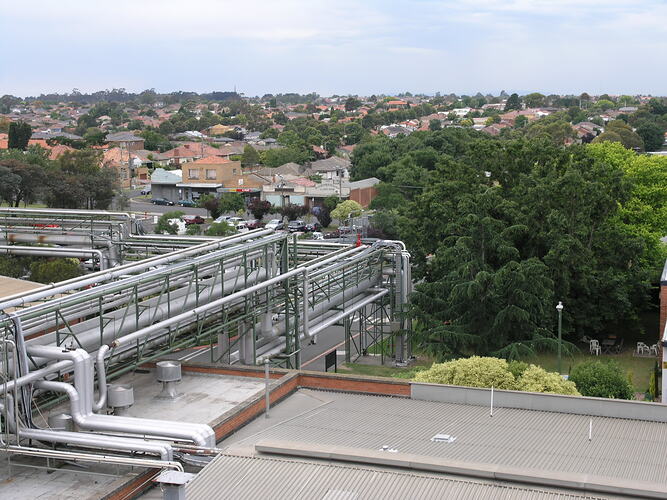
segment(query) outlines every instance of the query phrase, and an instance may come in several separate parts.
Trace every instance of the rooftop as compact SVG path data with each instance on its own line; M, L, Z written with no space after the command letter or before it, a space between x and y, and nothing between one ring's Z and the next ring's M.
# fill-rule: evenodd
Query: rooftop
M106 140L109 142L133 142L144 141L143 138L136 135L131 132L120 132L116 133L111 133L106 136Z
M318 391L301 389L274 408L270 419L257 419L219 444L227 454L260 456L256 447L267 441L290 444L303 449L312 447L329 452L344 447L354 456L377 452L385 446L399 455L409 456L411 462L458 464L463 476L476 475L478 471L510 471L518 481L552 485L577 483L614 484L667 492L667 458L662 450L667 446L667 433L663 423L659 422L510 408L495 408L491 418L488 406L430 401L393 397ZM438 433L450 436L451 442L439 442L433 439ZM304 457L298 451L286 454ZM592 424L592 438L589 442L589 428ZM507 481L504 485L514 485L515 481Z
M258 498L291 500L297 498L337 500L403 498L438 499L450 498L493 499L539 499L558 500L591 499L595 497L524 487L501 485L496 483L448 478L436 475L404 472L392 472L375 468L325 463L316 463L284 459L241 456L220 455L199 474L186 488L187 499L192 500ZM249 478L263 478L260 482Z

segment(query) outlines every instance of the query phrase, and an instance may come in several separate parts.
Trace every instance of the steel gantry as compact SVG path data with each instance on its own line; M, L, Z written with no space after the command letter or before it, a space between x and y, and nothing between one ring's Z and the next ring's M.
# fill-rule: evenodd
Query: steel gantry
M131 444L114 441L117 428L143 430L146 423L98 420L95 413L104 407L108 381L149 361L194 347L215 363L257 364L259 357L286 368L301 368L303 344L325 334L334 324L344 327L347 359L374 351L384 357L392 355L400 362L410 356L409 341L410 324L405 314L411 284L409 255L401 242L383 241L357 246L299 239L294 235L262 229L223 238L136 235L136 221L126 213L1 209L0 230L8 247L17 242L65 244L65 252L106 250L98 272L0 299L0 411L5 421L3 443L8 446L32 435L55 442L69 437L39 433L31 424L33 398L66 397L72 401L72 413L77 415L79 427L111 432L102 448L126 449ZM167 423L160 427L162 436L177 436L203 446L208 442L208 429L195 428L184 435ZM50 247L21 246L26 251L33 249L46 256ZM150 449L166 459L172 454L157 445ZM53 256L64 248L56 247Z

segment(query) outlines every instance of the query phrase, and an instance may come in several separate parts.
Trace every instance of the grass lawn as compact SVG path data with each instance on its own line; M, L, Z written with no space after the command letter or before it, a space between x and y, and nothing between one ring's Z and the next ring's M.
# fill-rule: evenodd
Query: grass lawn
M374 365L355 363L345 363L338 368L339 373L347 373L360 375L412 379L416 372L422 369L430 367L433 361L418 359L415 364L405 368L401 367Z
M562 361L562 365L563 373L570 373L575 366L585 361L596 360L604 361L611 360L616 361L621 368L626 372L626 376L632 374L632 381L636 392L646 392L649 386L649 380L657 358L651 357L637 357L633 356L633 351L629 350L617 355L607 355L593 356L584 351L571 356L563 356ZM527 362L542 366L546 371L557 371L557 356L553 353L544 353L524 360Z

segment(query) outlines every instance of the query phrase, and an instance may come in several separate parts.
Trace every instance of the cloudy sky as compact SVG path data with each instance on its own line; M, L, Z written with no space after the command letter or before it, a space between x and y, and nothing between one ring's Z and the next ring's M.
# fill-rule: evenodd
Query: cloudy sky
M0 94L35 95L41 92L122 88L136 92L150 87L160 91L187 90L237 90L248 95L283 92L317 92L323 95L416 92L468 93L509 91L555 93L638 93L667 94L667 2L663 0L435 0L114 0L108 3L97 0L0 0Z

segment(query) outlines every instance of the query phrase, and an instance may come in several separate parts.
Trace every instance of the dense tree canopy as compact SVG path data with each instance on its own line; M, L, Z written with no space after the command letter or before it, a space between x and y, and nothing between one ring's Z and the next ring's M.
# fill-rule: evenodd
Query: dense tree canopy
M650 280L657 276L656 264L660 257L659 233L666 234L664 211L665 200L662 159L646 158L615 144L577 145L564 148L545 138L503 140L465 129L447 129L433 132L418 132L394 139L381 138L358 145L353 155L353 178L379 177L379 195L373 202L408 246L413 257L415 278L423 280L416 286L412 312L421 346L439 356L458 356L473 352L516 358L531 352L554 347L555 304L560 300L566 304L563 320L566 339L613 329L638 330L638 313L645 307Z

